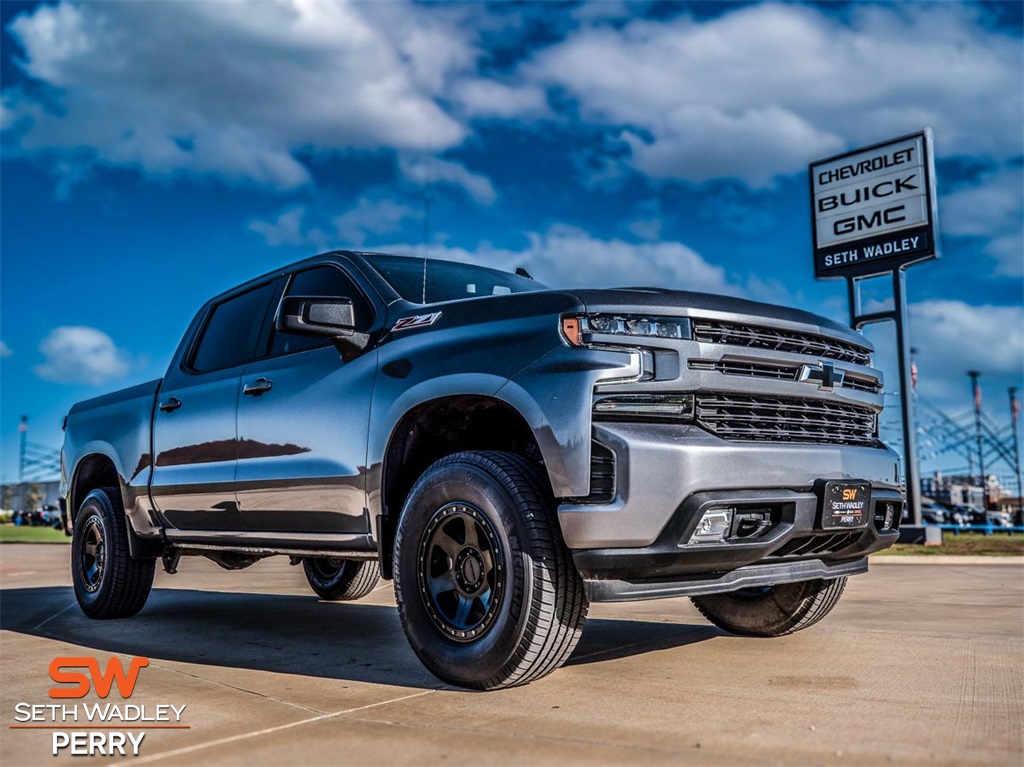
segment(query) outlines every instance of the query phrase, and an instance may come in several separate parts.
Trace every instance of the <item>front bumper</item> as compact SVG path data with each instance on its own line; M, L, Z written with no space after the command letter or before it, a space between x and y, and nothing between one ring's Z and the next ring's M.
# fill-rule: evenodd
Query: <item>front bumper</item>
M882 502L896 504L893 527L898 526L903 499L898 482L898 458L892 450L881 448L727 442L696 427L665 424L595 423L594 438L615 453L614 498L604 504L562 503L558 512L564 537L583 578L637 582L722 573L757 564L784 564L812 558L826 564L859 559L894 543L899 533L870 518L866 528L824 532L819 526L819 497L813 488L822 480L862 480L871 483L873 511ZM768 509L772 516L772 526L756 537L720 543L687 543L703 513L709 508Z

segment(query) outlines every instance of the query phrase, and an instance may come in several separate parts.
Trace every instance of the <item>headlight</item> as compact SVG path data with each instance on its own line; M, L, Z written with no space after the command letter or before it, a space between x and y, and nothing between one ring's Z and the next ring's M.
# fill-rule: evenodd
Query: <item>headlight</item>
M572 346L582 346L590 341L589 336L616 336L673 339L692 339L692 327L689 319L651 316L595 314L579 317L562 317L562 334Z

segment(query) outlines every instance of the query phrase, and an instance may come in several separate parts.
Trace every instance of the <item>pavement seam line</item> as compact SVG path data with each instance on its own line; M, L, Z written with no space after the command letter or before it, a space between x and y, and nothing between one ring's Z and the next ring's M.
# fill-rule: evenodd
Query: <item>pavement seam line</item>
M77 605L77 601L75 601L43 621L33 627L32 631L37 631L56 618L63 614Z
M194 679L211 683L229 689L245 693L252 694L270 701L290 706L306 711L317 714L328 715L329 712L325 712L321 710L312 708L288 701L279 699L269 695L253 690L237 686L169 666L161 664L151 664L152 667L187 676Z
M437 692L439 688L428 690L378 702L318 716L281 725L222 738L140 758L135 760L135 764L147 763L192 753L208 748L277 732L381 706L427 695Z

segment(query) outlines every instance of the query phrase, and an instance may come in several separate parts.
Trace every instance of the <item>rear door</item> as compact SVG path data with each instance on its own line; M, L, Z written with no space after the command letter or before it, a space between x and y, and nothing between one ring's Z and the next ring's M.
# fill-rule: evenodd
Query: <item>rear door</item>
M173 365L161 385L153 429L155 462L150 489L155 506L170 527L185 530L239 531L243 528L235 497L235 476L237 457L237 414L241 375L245 364L252 360L268 337L270 318L282 281L277 279L230 295L209 308L194 341L178 365Z
M371 350L345 363L331 341L278 331L272 336L269 356L244 367L238 413L239 448L236 493L247 530L270 532L363 534L370 531L366 500L366 459L370 404L376 371L376 352ZM368 332L382 308L339 264L326 263L297 272L290 277L285 295L313 297L347 297L353 301L358 331Z

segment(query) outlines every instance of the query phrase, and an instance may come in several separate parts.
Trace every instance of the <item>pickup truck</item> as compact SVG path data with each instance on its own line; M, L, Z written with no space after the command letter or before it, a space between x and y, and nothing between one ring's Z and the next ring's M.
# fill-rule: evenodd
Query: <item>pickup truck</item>
M159 562L173 574L184 557L201 555L232 571L278 554L301 566L314 593L327 600L355 600L392 578L400 617L412 648L427 668L445 682L477 690L525 684L555 670L571 656L591 602L687 596L712 623L735 634L772 638L809 627L833 609L849 576L867 571L867 555L895 542L903 508L898 457L879 440L882 376L871 364L872 345L853 330L811 313L721 296L653 288L556 290L543 287L520 268L514 275L470 264L339 250L255 278L207 302L189 326L163 378L77 404L68 412L62 455L62 491L72 520L72 580L78 603L90 618L125 618L143 609Z

